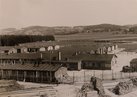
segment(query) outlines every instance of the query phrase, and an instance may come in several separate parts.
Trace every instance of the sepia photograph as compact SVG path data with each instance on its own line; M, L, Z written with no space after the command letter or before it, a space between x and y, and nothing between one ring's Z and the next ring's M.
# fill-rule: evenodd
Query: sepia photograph
M137 0L0 0L0 97L137 97Z

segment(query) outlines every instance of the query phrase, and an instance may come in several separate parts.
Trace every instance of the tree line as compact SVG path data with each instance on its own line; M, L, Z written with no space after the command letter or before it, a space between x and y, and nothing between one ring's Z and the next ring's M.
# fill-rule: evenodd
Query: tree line
M20 43L34 42L39 41L54 41L55 39L53 35L44 35L46 36L38 35L1 35L0 38L0 45L3 46L14 46L19 44Z

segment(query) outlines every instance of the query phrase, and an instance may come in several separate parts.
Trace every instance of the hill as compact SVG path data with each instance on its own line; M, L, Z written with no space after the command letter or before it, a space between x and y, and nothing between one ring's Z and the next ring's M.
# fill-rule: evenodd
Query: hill
M55 35L67 35L81 33L97 33L108 32L108 33L112 32L116 34L122 33L125 34L133 32L133 33L137 33L137 25L125 25L125 26L110 24L98 24L100 25L96 25L80 26L76 26L72 27L68 26L57 26L53 27L41 26L32 26L26 27L19 29L13 28L9 28L0 30L0 35L52 35L50 34Z

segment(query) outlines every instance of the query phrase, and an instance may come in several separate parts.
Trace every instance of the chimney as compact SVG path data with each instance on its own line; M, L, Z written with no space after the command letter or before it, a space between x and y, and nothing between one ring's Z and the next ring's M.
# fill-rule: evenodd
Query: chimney
M60 62L61 58L61 52L59 50L58 55L58 59Z

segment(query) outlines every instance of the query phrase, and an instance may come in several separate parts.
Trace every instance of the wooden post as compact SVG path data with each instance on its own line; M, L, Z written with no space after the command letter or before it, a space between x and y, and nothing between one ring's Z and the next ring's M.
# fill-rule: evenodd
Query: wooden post
M84 72L84 84L86 82L85 77L85 69Z
M121 74L121 80L123 78L122 75L122 71Z
M104 74L103 76L104 71L102 69L102 81L104 78Z
M49 78L48 71L46 71L46 80L47 82Z
M52 73L53 72L49 71L50 75L50 84L52 81Z
M23 80L25 83L26 79L26 71L24 71L24 80Z
M75 75L73 71L73 85L75 82Z
M41 72L41 81L43 84L43 72Z
M17 75L17 82L18 80L18 70L16 71Z
M93 72L93 76L95 77L95 69Z
M11 70L9 70L8 73L8 77L10 80L11 76Z
M3 80L4 76L2 68L1 71L2 76L1 76Z
M38 82L39 73L38 75L38 73L40 72L36 71L36 82Z
M112 68L112 80L114 80L114 73Z
M34 83L35 75L33 71L32 70L33 75L32 78L33 76L32 80Z
M131 77L130 70L129 72L129 79Z

